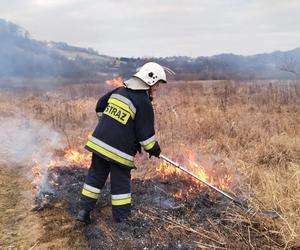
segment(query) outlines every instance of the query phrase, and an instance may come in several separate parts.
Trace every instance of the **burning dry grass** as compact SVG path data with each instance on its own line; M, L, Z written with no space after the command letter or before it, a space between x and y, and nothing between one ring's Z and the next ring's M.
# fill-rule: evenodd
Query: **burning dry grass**
M300 108L299 83L289 82L216 82L176 83L162 86L154 102L156 117L157 134L164 153L184 165L188 163L186 155L187 150L195 153L195 162L199 163L209 172L214 170L224 176L228 174L233 177L227 188L250 199L252 207L259 209L275 207L282 212L279 219L272 220L258 216L248 215L236 210L227 211L226 220L231 221L224 230L220 232L220 226L215 222L210 220L212 237L221 242L220 247L235 248L235 244L241 247L253 248L258 247L279 249L283 248L296 248L300 246L300 195ZM50 124L64 135L66 147L81 150L88 135L94 127L97 121L94 109L98 97L107 91L107 87L91 85L80 86L68 87L42 95L17 93L11 94L7 92L0 95L1 117L11 117L17 114L30 119L38 119ZM155 167L151 166L159 163L157 159L146 160L146 156L139 157L138 162L140 167L135 176L151 178L155 175ZM207 241L199 242L199 247L206 247ZM171 227L181 227L177 225L172 222ZM252 238L252 232L257 236ZM261 246L258 241L264 242Z

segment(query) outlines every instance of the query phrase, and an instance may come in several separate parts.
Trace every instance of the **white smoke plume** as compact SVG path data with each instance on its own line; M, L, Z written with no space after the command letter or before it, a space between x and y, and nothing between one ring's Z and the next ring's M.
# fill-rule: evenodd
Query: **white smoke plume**
M0 152L1 158L10 162L18 164L25 164L30 163L33 154L40 155L42 160L50 157L53 150L62 148L61 139L60 135L55 131L45 124L41 122L34 120L30 120L13 118L6 120L1 119L0 128Z
M3 117L0 121L0 158L8 163L7 166L28 166L28 176L33 177L31 169L32 166L37 163L39 164L40 179L39 183L35 183L41 191L50 191L50 189L47 185L47 175L48 163L53 159L55 151L63 148L63 146L60 134L46 124L36 120L29 120L22 118L9 118L3 119Z

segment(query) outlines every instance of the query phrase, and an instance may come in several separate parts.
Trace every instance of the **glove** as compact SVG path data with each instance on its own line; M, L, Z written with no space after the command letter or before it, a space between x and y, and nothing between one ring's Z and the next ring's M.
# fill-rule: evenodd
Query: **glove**
M149 158L151 158L151 156L159 157L159 156L161 152L160 146L159 145L157 141L156 141L154 145L151 149L147 151L149 154Z

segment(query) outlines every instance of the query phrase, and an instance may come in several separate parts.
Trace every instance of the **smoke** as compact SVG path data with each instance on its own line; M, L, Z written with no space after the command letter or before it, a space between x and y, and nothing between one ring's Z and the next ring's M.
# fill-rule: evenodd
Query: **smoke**
M57 132L52 129L47 125L41 122L34 120L21 119L14 118L7 120L2 120L0 126L0 139L1 143L0 148L0 154L2 158L7 160L12 163L21 164L23 165L31 162L33 154L41 157L39 158L43 160L51 158L52 153L54 150L62 148L60 136Z
M33 183L39 191L50 192L51 190L47 183L47 176L48 164L54 157L54 153L55 151L63 148L63 146L60 134L55 131L47 125L39 121L20 118L13 118L11 119L0 119L0 155L1 159L7 161L9 166L29 166L30 168L26 174L29 177L34 179Z

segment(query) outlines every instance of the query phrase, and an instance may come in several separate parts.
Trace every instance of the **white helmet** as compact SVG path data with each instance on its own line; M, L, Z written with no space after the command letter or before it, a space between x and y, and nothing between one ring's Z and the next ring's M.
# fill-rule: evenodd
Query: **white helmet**
M158 81L161 81L165 83L167 82L166 75L166 74L163 67L162 66L158 64L153 62L149 62L149 63L144 64L134 76L140 79L146 83L147 85L151 86L155 85Z
M124 82L125 86L128 88L138 90L146 90L157 83L159 81L164 82L162 83L167 83L166 75L165 70L169 73L171 74L175 74L173 71L166 67L164 67L154 62L149 62L145 64L140 68L139 68L137 73L133 75L130 79Z

